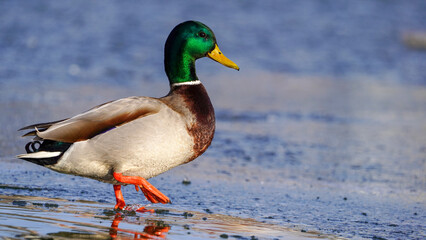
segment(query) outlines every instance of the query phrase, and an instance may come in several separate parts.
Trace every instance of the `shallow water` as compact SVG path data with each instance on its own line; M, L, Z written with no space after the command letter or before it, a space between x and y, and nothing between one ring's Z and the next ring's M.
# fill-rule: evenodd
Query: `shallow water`
M207 3L167 3L167 17L155 13L165 11L163 2L140 4L136 2L78 1L69 2L35 1L20 3L3 0L0 5L0 72L0 218L0 237L25 238L28 234L39 237L74 238L94 237L107 239L114 233L119 238L143 237L156 232L170 239L198 239L227 237L231 239L256 237L260 239L289 238L330 238L421 239L426 237L426 79L425 74L426 52L408 48L401 40L404 33L423 29L425 6L424 1L397 2L369 1L362 4L309 1L291 2L258 1ZM164 206L152 205L146 208L157 209L157 213L123 213L118 227L112 226L117 216L112 210L114 201L112 186L88 179L60 174L14 158L24 150L25 139L20 138L17 129L28 124L66 118L106 101L133 95L163 96L169 89L162 69L162 49L165 38L175 24L186 19L198 19L212 26L223 52L242 67L240 72L232 71L206 59L197 61L198 75L206 86L216 110L217 130L212 146L197 160L149 180L171 199L173 204ZM129 186L123 189L127 204L148 204L142 195ZM193 213L193 217L185 217L184 212Z
M354 238L420 238L424 235L425 209L425 127L426 88L369 82L342 83L331 79L303 79L292 76L259 73L235 78L232 83L221 77L206 78L205 82L217 111L217 131L213 144L203 156L187 165L178 167L149 181L172 199L173 204L165 207L171 211L194 211L207 214L220 214L242 218L252 218L273 228L278 226L305 232L319 232L329 238L335 236ZM2 105L2 110L10 119L1 141L11 146L2 148L6 156L2 157L1 165L2 185L0 193L10 196L33 196L78 201L85 200L109 204L110 210L114 204L112 186L92 180L60 174L30 163L15 159L9 154L20 153L25 142L16 135L16 129L23 125L26 118L56 119L81 111L80 107L94 105L97 100L85 93L71 105L65 99L71 101L77 92L94 93L114 99L122 95L130 95L131 89L104 86L99 89L86 85L73 85L59 95L63 100L52 105L49 100L56 97L58 89L53 87L47 90L40 102L14 101ZM147 204L142 195L129 186L123 192L128 204ZM162 89L168 85L148 82L142 82L147 89ZM254 234L219 232L213 238L221 234L238 235L249 237ZM280 234L258 236L264 238L280 238ZM259 87L255 82L261 76L265 85ZM14 136L14 142L4 141L4 136ZM29 90L16 88L20 96ZM241 84L248 84L243 91L236 87ZM48 109L40 117L38 109ZM275 87L266 91L268 85ZM3 90L2 96L10 94Z
M146 212L137 212L133 210L118 212L112 210L110 205L96 202L84 201L68 201L61 199L55 199L39 197L15 196L0 195L0 230L3 238L18 238L33 239L37 238L58 239L159 239L167 238L174 239L216 239L220 238L243 239L261 239L273 237L291 239L338 239L334 237L312 232L301 232L275 225L261 223L254 220L231 217L226 215L189 211L180 211L175 209L161 208L145 208ZM135 210L139 206L135 205Z

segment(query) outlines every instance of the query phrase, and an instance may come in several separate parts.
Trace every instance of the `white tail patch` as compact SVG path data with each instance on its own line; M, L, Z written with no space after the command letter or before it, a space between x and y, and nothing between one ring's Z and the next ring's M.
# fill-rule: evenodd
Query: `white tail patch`
M35 159L50 158L59 156L62 152L53 152L42 151L33 153L26 154L22 154L17 156L17 158L31 158Z

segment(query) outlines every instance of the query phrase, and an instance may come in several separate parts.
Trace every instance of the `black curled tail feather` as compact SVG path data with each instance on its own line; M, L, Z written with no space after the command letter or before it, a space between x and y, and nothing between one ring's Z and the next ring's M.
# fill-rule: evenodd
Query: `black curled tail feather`
M60 152L60 154L54 157L43 157L39 158L25 157L26 156L20 157L20 158L25 160L42 166L49 165L53 165L57 163L63 155L69 148L72 144L73 143L68 143L49 140L41 140L41 142L37 140L27 143L25 147L27 154L35 153L44 151L45 152Z
M53 125L60 122L67 120L67 119L57 121L42 123L33 124L19 129L19 131L24 130L32 130L23 135L23 137L34 136L33 140L25 145L26 154L19 155L18 158L43 166L56 164L72 144L73 143L67 143L56 141L43 139L37 136L37 132L46 130ZM47 154L36 154L43 152ZM53 155L55 157L48 157ZM48 153L54 153L52 154L49 155Z
M29 142L25 145L25 149L27 153L33 153L38 151L41 146L41 142L39 141L31 141L33 142ZM39 146L36 146L37 145Z

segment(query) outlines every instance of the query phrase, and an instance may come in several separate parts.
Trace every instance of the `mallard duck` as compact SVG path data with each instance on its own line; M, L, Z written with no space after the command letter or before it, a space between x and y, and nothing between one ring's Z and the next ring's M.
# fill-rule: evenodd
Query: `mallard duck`
M19 129L31 131L22 136L35 136L25 147L27 153L16 157L48 168L61 173L86 177L113 184L116 200L115 208L122 209L126 206L121 190L122 185L133 184L138 192L139 188L151 203L170 203L169 199L146 180L187 162L188 163L204 153L211 143L215 132L215 118L214 109L205 88L196 75L195 60L206 56L228 67L239 70L238 66L223 55L218 47L215 36L211 29L202 23L195 21L187 21L176 26L171 32L165 44L165 69L170 85L170 92L162 98L144 97L130 97L104 103L76 116L58 121L35 124Z

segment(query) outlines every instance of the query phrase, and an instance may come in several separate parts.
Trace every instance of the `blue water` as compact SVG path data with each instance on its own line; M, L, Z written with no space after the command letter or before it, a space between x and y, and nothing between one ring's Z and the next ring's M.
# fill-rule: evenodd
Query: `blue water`
M0 213L12 227L23 227L6 216L20 207L13 204L17 195L63 199L71 201L88 200L101 203L103 208L113 207L114 200L111 186L91 180L57 173L13 158L24 151L25 142L16 130L25 125L66 118L106 101L132 95L160 96L167 93L167 81L163 69L163 47L170 30L178 23L191 19L203 22L212 28L223 53L241 67L239 73L207 59L197 61L197 73L206 86L216 110L217 128L212 146L197 160L159 176L150 181L172 199L171 211L192 211L252 218L271 225L267 230L281 226L352 238L401 239L421 239L425 237L426 201L426 144L426 51L408 46L404 40L408 33L426 32L426 1L309 1L158 1L152 2L130 1L0 1L0 183L0 195L9 195L2 202ZM123 190L128 203L147 204L131 186ZM186 234L185 221L173 220L170 238L179 239L172 234ZM223 223L207 222L207 232L211 224L221 231L207 237L216 238L227 229ZM101 226L110 226L112 219L85 206L88 213L101 215L107 219ZM204 226L195 220L191 225L193 237L197 232L196 226ZM280 233L262 234L272 239L281 237ZM59 202L60 212L71 210ZM40 234L51 230L47 227L40 230L32 229ZM90 214L87 221L97 222ZM181 184L187 178L192 184ZM28 204L37 201L29 197ZM68 220L58 216L59 222ZM238 234L246 233L237 229Z
M240 65L242 71L255 70L330 77L345 79L372 78L382 81L401 82L407 84L425 84L426 52L409 48L403 44L403 35L415 31L426 31L426 2L421 0L415 1L309 1L230 1L200 2L194 1L178 2L160 1L139 3L131 1L27 1L0 1L0 81L43 82L99 82L114 84L132 84L144 79L157 81L164 78L162 62L164 42L169 32L177 23L190 19L202 21L214 29L223 52ZM199 66L199 71L209 75L226 69L216 69L211 62Z

